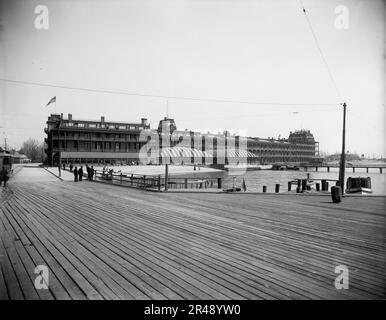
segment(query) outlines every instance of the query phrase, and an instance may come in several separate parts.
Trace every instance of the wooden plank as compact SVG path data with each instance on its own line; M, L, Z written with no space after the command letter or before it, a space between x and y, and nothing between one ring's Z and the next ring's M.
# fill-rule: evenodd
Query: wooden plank
M128 264L128 262L124 260L119 258L119 256L123 253L118 251L119 252L114 251L120 255L116 256L112 255L108 252L105 252L108 256L109 255L120 262L120 265L123 265L127 267L127 269L133 271L131 272L136 272L137 267L132 265ZM138 274L139 277L141 277L137 279L142 280L140 279L145 280L150 281L149 280L146 276L145 274L141 273ZM89 230L85 229L79 234L86 234L89 232L87 231ZM195 296L198 297L201 295L203 295L206 293L200 292L198 296ZM138 264L136 265L142 267L142 263ZM134 263L139 260L135 260L137 261L129 260ZM156 278L157 278L162 275L160 274L158 274ZM139 285L143 287L144 285L144 283L143 283ZM101 248L101 252L102 252L106 251ZM148 270L145 266L143 266L143 267ZM101 240L97 238L96 240ZM110 262L111 264L111 259Z
M40 265L40 264L48 266L50 271L50 288L57 299L68 299L70 295L74 299L79 299L77 300L85 299L85 295L79 288L72 279L53 256L51 254L49 250L43 245L38 237L33 232L28 226L31 225L24 215L21 220L17 215L17 211L14 211L14 216L18 221L20 225L24 224L23 228L26 234L31 240L34 246L28 246L27 250L34 258L36 265ZM66 287L64 292L62 285Z
M12 206L6 206L7 224L11 236L18 237L21 241L34 243L32 235L42 244L38 251L45 249L50 257L57 259L61 268L67 268L69 263L103 297L111 299L115 297L124 298L132 293L131 283L152 298L196 298L223 299L254 298L272 299L332 298L336 299L381 298L386 296L384 290L386 275L383 265L386 261L384 235L386 224L384 210L385 200L381 198L368 199L356 198L347 199L338 207L325 202L327 198L318 196L304 197L279 195L271 196L207 194L156 194L85 182L76 184L71 182L48 182L42 185L34 184L12 186L15 195L4 203L12 201ZM350 290L338 292L333 285L335 265L344 263L350 266ZM20 241L14 244L19 257L24 254ZM82 281L73 279L81 288ZM23 256L22 261L27 261L27 257Z
M74 257L67 251L61 252L57 247L56 249L55 244L50 242L48 229L47 230L40 225L33 225L32 215L30 215L30 221L29 227L39 239L40 241L55 258L66 272L86 295L90 299L102 299L102 297L88 281L84 277L80 271L76 269L72 263L76 261Z
M3 275L2 266L1 260L3 259L3 255L1 249L0 250L0 300L9 300L9 298L6 285L5 280Z
M5 284L8 294L9 298L13 300L24 300L24 296L16 274L4 245L3 240L6 236L6 231L3 224L0 219L0 255L1 259L0 262ZM0 207L0 216L2 215L2 211Z

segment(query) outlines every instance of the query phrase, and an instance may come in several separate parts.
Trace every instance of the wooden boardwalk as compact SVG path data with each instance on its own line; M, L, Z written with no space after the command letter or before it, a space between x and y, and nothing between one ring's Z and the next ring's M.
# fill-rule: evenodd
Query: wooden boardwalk
M386 298L386 228L385 197L366 198L360 197L345 198L342 204L331 204L330 197L285 195L153 193L85 181L79 183L59 181L20 183L10 181L8 190L0 189L0 299L375 299ZM38 264L49 267L49 290L37 290L34 285L36 275L33 271ZM335 290L335 266L342 264L349 268L349 290Z

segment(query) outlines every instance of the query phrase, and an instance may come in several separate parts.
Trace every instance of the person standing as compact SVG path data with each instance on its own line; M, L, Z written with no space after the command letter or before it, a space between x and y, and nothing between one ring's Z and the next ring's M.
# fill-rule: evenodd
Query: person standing
M90 180L90 168L87 164L86 166L87 176L88 180Z
M81 165L78 171L79 181L82 181L83 175L83 170Z
M4 166L3 166L0 172L0 185L1 187L1 182L4 181L4 187L6 187L6 183L8 179L8 173Z
M69 167L70 167L70 172L74 171L73 170L73 165L71 163Z
M95 171L93 167L94 166L91 166L90 171L90 179L92 182L94 175Z
M77 182L78 182L78 171L76 166L73 171L74 175L74 181Z

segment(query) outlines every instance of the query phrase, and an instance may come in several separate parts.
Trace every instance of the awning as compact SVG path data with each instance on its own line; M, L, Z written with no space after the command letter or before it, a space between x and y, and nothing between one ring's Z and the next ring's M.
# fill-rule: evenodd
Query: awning
M245 150L241 150L229 149L227 150L217 150L217 153L220 154L229 158L259 158L253 153ZM209 153L213 154L213 150Z
M209 153L204 151L201 151L197 149L185 147L179 147L178 146L174 147L162 148L160 151L160 157L164 158L164 157L185 158L190 158L194 157L199 158L206 158L211 157L213 156Z

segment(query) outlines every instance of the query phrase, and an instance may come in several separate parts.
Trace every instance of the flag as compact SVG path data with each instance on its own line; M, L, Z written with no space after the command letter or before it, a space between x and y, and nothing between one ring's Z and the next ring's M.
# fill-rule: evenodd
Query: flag
M56 96L54 97L50 100L46 106L48 106L52 103L56 103Z

